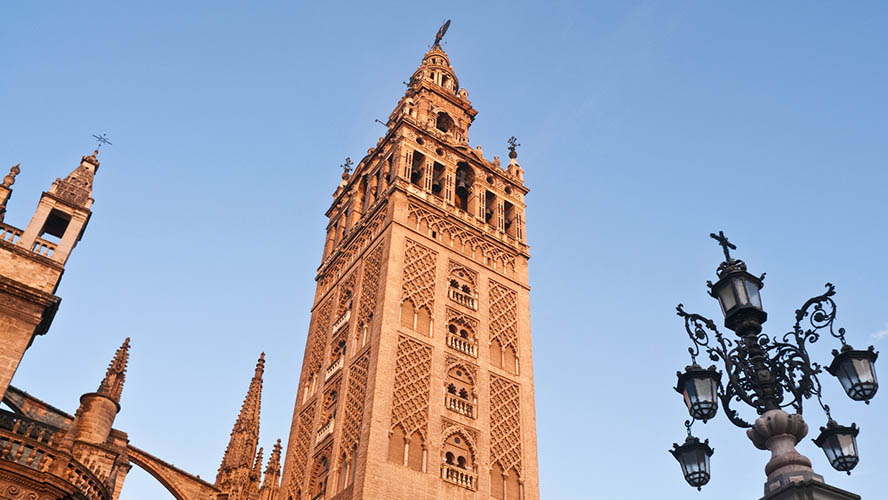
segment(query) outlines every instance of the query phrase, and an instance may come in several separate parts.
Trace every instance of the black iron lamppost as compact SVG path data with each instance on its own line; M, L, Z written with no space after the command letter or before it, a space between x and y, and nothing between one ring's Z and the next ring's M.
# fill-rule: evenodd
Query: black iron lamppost
M823 403L819 375L824 371L819 364L811 361L807 348L827 332L841 342L841 349L833 351L834 359L826 371L837 377L850 398L868 403L879 389L874 367L878 354L871 347L864 351L855 350L846 343L844 328L834 329L833 324L836 316L835 287L827 282L825 294L810 299L796 312L793 330L780 337L770 337L761 331L768 314L763 309L760 293L765 275L757 277L749 273L744 262L731 257L730 251L737 248L721 233L709 235L723 247L725 259L717 269L718 282L707 282L710 295L718 300L725 318L724 326L736 333L737 338L726 338L717 328L715 322L701 315L686 312L679 303L676 313L685 320L685 327L693 345L688 350L693 361L678 377L676 391L682 394L692 420L686 422L688 438L683 446L675 445L671 452L679 462L687 482L698 489L709 481L711 448L689 434L693 420L709 420L717 414L720 402L726 416L734 424L747 430L747 435L759 449L772 451L772 457L765 469L768 478L765 487L766 498L784 494L787 488L806 484L819 489L823 498L853 498L857 496L824 484L822 477L813 472L810 460L795 451L795 446L807 434L808 428L802 417L803 401L815 397L826 414L827 423L814 443L823 450L833 468L850 473L859 461L856 439L859 431L853 423L851 427L838 425L831 417L829 407ZM731 405L741 401L755 410L759 416L752 424L744 420ZM723 373L714 366L705 369L696 363L701 351L724 369L726 380L722 382ZM783 409L793 409L792 415Z

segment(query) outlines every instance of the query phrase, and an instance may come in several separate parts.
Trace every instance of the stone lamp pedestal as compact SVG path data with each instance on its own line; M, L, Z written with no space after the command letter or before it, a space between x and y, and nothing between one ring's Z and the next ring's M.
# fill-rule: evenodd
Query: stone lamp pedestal
M788 413L780 409L767 411L757 419L751 428L747 430L747 435L758 449L771 451L772 455L765 468L767 479L764 488L764 497L760 500L860 500L860 496L826 484L821 476L813 471L810 460L798 452L794 446L808 434L808 427L801 415Z

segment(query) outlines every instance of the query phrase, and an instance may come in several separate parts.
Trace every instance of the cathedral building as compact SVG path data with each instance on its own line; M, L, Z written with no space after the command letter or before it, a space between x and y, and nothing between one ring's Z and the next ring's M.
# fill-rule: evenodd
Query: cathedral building
M113 427L121 402L131 339L123 339L96 391L84 393L73 416L9 384L35 337L47 334L62 300L55 294L70 255L85 232L93 206L92 187L100 164L97 150L41 196L32 219L23 230L3 221L19 165L13 167L0 186L0 391L6 409L0 409L0 500L117 500L131 466L142 467L179 500L429 500L434 499L539 500L527 262L529 257L524 228L525 188L514 137L510 139L507 165L469 145L468 130L477 114L439 43L447 25L443 26L386 123L387 132L354 168L349 159L326 215L329 219L294 412L285 455L278 439L265 463L259 433L265 354L260 355L213 483L206 481L131 444L125 431Z
M458 498L512 500L539 499L527 264L529 256L524 227L526 189L513 138L506 167L496 156L491 161L469 144L468 130L477 114L437 39L420 64L386 124L388 131L350 173L348 162L327 214L329 220L289 440L281 488L285 500L348 499L424 500Z

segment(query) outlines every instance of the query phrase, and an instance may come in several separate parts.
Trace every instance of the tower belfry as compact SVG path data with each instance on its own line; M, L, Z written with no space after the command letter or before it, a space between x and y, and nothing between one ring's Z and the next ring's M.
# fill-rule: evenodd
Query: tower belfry
M48 191L43 193L28 225L22 230L4 222L3 218L16 176L21 172L18 164L13 167L0 186L0 338L0 395L4 394L26 350L31 344L35 336L46 333L61 300L55 293L70 254L82 236L91 215L93 180L99 165L96 151L91 155L83 156L79 165L65 179L56 179Z
M489 161L479 146L471 148L467 132L477 114L439 42L449 22L442 27L388 119L387 132L343 178L325 215L329 218L297 397L282 475L280 500L355 499L415 500L465 498L512 500L539 499L527 264L529 257L524 228L526 189L513 137L506 167L495 156Z

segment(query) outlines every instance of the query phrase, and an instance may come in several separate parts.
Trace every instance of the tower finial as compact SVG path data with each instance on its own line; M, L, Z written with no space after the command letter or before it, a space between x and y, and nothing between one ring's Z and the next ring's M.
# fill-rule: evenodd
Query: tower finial
M509 158L513 159L517 158L516 148L520 146L515 136L511 136L507 141L509 145Z
M14 184L16 176L20 173L20 163L11 167L9 173L3 178L2 186L6 187L10 187Z
M353 163L350 157L346 157L345 162L339 166L343 169L342 180L348 180L349 176Z
M443 37L446 33L449 28L451 22L448 18L442 25L437 32L433 46L440 48L440 42Z
M97 393L108 397L119 404L123 386L125 379L125 373L129 355L130 339L128 336L121 346L116 352L114 357L109 365L107 372L98 389Z

